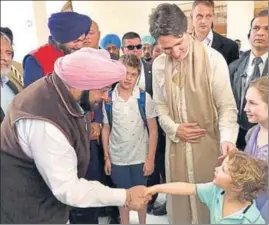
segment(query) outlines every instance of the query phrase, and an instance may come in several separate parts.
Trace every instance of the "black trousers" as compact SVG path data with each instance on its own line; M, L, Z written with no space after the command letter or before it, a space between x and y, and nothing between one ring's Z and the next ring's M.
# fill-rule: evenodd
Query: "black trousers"
M88 169L85 178L88 180L92 180L92 181L96 180L101 182L102 178L103 168L102 162L103 158L101 154L102 149L101 148L97 141L91 141L90 146L90 161ZM91 207L89 208L73 208L70 212L69 218L70 224L98 224L98 220L100 208L95 207Z
M151 176L148 177L148 180L147 185L148 187L159 184L162 182L165 183L166 178L165 177L165 135L159 124L158 125L158 143L155 158L155 166L154 171ZM149 203L149 205L153 205L156 200L158 196L158 194L154 194L156 195L152 196L152 200Z
M98 224L99 222L98 223L99 212L99 208L75 208L70 211L69 220L71 225L72 224Z
M108 217L113 218L119 218L120 216L119 208L116 206L108 206L110 207L105 207L106 212L108 216ZM111 177L109 176L105 176L105 185L111 187L111 188L115 188L116 187L112 181Z
M240 127L239 130L238 138L237 139L236 146L240 151L244 151L244 150L246 146L245 135L246 137L247 131L243 129Z

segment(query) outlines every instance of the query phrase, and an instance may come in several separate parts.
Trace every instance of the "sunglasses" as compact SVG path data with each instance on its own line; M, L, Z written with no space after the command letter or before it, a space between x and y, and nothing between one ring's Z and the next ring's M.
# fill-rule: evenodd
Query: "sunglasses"
M138 50L142 49L142 44L138 44L140 45L132 45L124 46L129 50L134 50L136 48Z

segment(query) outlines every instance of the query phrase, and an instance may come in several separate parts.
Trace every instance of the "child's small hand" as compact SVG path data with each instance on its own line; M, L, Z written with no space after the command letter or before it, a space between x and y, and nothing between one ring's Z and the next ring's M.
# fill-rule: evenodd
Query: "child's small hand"
M146 196L150 195L151 196L156 194L157 192L155 186L153 186L146 188L146 189L144 193L144 196Z
M153 173L154 169L154 159L147 159L144 164L143 173L144 171L144 176L149 176Z

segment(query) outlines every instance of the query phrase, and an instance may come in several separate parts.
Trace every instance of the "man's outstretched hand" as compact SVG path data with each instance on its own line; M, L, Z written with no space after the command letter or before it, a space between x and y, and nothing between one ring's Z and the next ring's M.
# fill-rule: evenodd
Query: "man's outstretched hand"
M142 209L145 208L145 207L151 199L151 196L145 196L145 193L147 189L145 186L136 186L127 190L127 205L130 210L133 210L137 211Z

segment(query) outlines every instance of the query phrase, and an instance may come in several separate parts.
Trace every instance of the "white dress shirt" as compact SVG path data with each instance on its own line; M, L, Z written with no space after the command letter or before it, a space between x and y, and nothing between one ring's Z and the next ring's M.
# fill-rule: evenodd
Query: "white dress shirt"
M141 70L140 75L137 82L137 86L143 90L145 91L146 87L145 73L143 64L141 60L140 59L141 66Z
M32 119L20 119L15 125L20 145L27 156L33 159L39 172L50 189L57 199L64 204L76 207L88 207L117 206L123 206L126 199L126 191L123 189L114 189L107 187L96 181L88 181L82 178L78 178L77 166L78 162L75 151L61 131L51 123L44 121Z
M202 42L205 46L211 47L213 42L213 32L214 31L210 30L207 36Z

